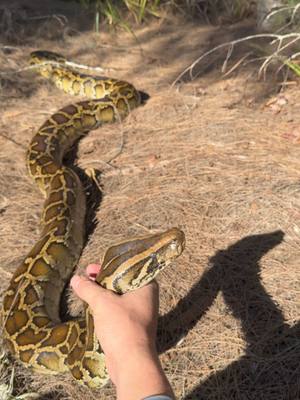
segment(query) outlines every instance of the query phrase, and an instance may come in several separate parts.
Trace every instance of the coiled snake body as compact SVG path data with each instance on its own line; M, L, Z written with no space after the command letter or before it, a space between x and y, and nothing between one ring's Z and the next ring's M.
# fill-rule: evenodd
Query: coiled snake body
M2 315L3 319L3 334L5 345L15 357L38 372L55 374L69 371L77 381L93 387L103 386L108 379L103 352L94 334L94 328L91 313L87 307L85 318L62 322L59 317L59 305L61 293L79 259L83 245L84 232L85 198L81 182L75 172L62 164L63 156L79 137L107 122L112 122L125 117L130 110L140 105L140 95L132 85L123 81L80 74L64 65L65 59L57 54L44 51L38 51L31 54L31 64L37 64L41 74L55 83L58 88L75 95L80 94L93 99L66 106L51 116L40 128L32 140L27 155L27 164L29 173L46 197L41 220L41 236L24 261L15 272L4 295ZM121 294L145 285L153 279L162 268L169 264L184 250L184 235L178 228L172 228L166 232L142 238L133 239L108 248L102 263L102 270L95 280L104 287Z

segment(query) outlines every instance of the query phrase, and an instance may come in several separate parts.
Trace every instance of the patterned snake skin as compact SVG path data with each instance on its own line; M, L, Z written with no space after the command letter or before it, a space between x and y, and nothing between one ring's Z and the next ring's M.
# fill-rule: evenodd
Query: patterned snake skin
M26 158L29 173L46 198L41 219L41 236L12 277L10 284L4 295L2 314L3 322L3 336L5 345L13 356L39 373L56 374L70 371L77 381L92 387L104 386L108 379L103 352L94 334L93 320L90 310L86 308L85 318L62 322L59 317L59 306L61 294L75 267L82 251L84 234L85 198L81 182L75 172L62 163L64 155L80 137L103 124L123 119L127 114L141 103L139 92L129 83L118 80L81 74L65 65L65 59L60 55L45 51L37 51L31 54L31 63L36 65L41 75L52 81L60 89L73 95L84 95L91 99L66 106L51 116L39 129L31 141ZM108 248L102 264L102 270L95 280L104 287L121 294L145 285L153 279L159 271L181 254L185 244L183 232L175 227L165 232L142 238L137 238Z

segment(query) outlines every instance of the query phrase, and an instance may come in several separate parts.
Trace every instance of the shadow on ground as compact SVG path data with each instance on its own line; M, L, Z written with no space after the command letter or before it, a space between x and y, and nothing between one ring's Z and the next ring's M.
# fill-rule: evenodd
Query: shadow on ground
M282 242L284 234L281 230L269 233L245 237L226 249L218 252L211 259L209 268L184 299L182 299L174 309L160 319L159 326L159 346L161 353L173 346L194 327L212 304L219 291L222 291L226 303L235 317L240 320L244 337L247 344L246 355L234 362L224 369L210 376L206 381L202 382L187 395L184 400L200 399L233 400L274 398L274 400L295 400L300 398L299 350L297 355L296 348L299 348L300 324L291 327L284 322L284 318L280 310L261 284L259 260L269 251Z

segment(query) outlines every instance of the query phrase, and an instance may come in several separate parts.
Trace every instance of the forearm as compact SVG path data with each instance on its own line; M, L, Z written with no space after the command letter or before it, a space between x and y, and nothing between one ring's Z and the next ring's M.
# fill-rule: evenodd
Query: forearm
M163 371L157 354L154 349L150 349L140 348L135 350L128 348L126 356L122 358L124 362L109 360L108 366L116 386L118 400L140 400L152 395L164 394L174 398L173 392L167 379Z

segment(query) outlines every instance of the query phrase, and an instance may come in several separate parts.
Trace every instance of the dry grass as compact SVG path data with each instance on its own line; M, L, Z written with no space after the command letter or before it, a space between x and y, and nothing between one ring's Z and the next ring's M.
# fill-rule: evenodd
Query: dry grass
M80 260L80 271L88 262L99 261L106 247L124 238L177 226L186 232L187 248L180 260L170 269L161 274L161 318L158 339L163 365L179 399L240 400L296 400L300 398L299 364L299 328L300 284L299 256L300 234L299 137L299 92L297 83L278 95L276 82L255 82L249 70L222 81L217 78L218 72L213 71L190 83L175 89L170 89L170 82L203 51L220 40L229 40L236 31L191 25L178 23L155 24L137 30L139 43L129 34L123 32L114 36L103 33L100 38L88 32L56 43L42 37L19 47L9 55L0 52L2 71L16 70L24 66L28 52L38 47L61 52L78 63L114 67L118 77L127 79L152 96L146 105L133 112L122 125L108 126L91 133L80 143L78 157L81 168L94 167L102 171L101 181L104 197L96 216L98 224ZM21 75L2 76L0 149L1 289L5 289L13 271L29 250L38 236L38 225L42 204L41 196L26 175L24 155L31 137L41 123L53 112L74 99L60 93L42 80L26 72ZM30 371L17 367L15 383L16 391L37 391L43 399L114 399L114 390L110 386L97 393L78 387L67 377L32 376ZM124 142L122 153L111 163L106 164L119 148L123 134Z

